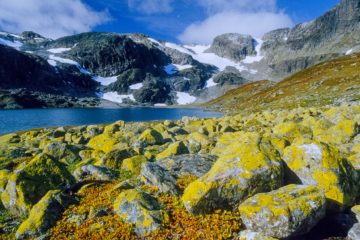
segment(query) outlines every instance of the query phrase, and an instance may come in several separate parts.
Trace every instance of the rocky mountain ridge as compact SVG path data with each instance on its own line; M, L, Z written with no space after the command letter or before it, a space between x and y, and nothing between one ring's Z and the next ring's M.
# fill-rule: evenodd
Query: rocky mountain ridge
M0 32L0 44L8 46L6 57L2 58L0 68L3 80L0 86L3 90L15 90L21 88L46 94L52 94L54 99L66 96L83 98L88 96L95 105L101 99L127 105L153 105L160 106L179 104L179 105L205 102L221 95L228 90L249 82L264 79L277 80L309 67L317 63L360 51L360 39L359 0L342 0L340 4L312 22L300 24L291 29L278 29L265 34L262 39L255 39L251 36L234 33L225 34L215 38L210 46L192 45L180 45L151 38L142 34L92 33L84 33L52 40L32 32L25 32L19 35ZM25 64L27 68L19 69L18 62L27 62L30 58L34 64ZM0 105L5 107L15 107L3 100ZM22 70L27 76L13 76ZM45 78L50 80L43 84ZM10 54L9 46L14 54ZM43 106L47 106L46 99Z

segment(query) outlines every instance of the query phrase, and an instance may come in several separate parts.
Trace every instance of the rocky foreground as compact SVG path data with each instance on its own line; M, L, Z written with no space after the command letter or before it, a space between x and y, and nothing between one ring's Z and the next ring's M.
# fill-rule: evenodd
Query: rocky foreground
M343 105L338 107L324 108L299 108L292 110L265 111L246 115L226 116L219 119L200 119L184 118L178 121L171 121L144 123L129 123L119 122L104 126L89 126L34 130L0 137L0 197L0 239L210 239L326 239L332 237L360 238L360 208L357 204L360 191L360 105Z

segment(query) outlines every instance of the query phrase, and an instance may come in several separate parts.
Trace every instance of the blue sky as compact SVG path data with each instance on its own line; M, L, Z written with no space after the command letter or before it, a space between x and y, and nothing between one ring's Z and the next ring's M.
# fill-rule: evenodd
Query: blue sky
M107 9L113 18L110 22L95 28L96 31L109 31L125 33L141 32L152 36L156 38L177 42L180 40L176 37L191 23L201 21L207 18L208 14L205 9L189 1L177 1L173 5L173 11L168 13L154 13L150 14L130 9L127 2L122 0L105 0L101 1L95 0L86 0L85 2L96 9ZM278 11L283 11L290 16L294 24L312 20L329 10L339 2L339 0L277 0Z
M260 37L267 31L282 27L290 27L296 24L314 19L327 11L337 4L341 0L53 0L49 1L39 0L0 0L0 30L15 32L31 30L52 38L88 31L97 31L127 33L140 32L156 38L175 42L192 43L209 43L217 35L227 32L236 32L253 35L255 37Z

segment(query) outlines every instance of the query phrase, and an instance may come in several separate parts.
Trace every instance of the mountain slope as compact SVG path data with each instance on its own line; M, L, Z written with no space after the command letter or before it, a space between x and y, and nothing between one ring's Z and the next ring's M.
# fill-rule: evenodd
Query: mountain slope
M203 105L213 109L224 110L230 112L251 112L260 110L273 109L302 107L336 105L346 102L347 103L356 102L360 101L360 54L354 54L352 55L343 57L316 65L291 76L276 84L266 81L261 81L248 84L228 92L223 96Z

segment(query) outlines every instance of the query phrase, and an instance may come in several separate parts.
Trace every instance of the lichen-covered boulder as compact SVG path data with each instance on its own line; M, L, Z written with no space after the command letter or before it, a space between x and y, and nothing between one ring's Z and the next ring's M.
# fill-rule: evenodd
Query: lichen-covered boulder
M237 239L235 240L276 240L275 238L269 237L257 232L253 232L249 230L243 230L245 231L241 231Z
M69 145L65 143L56 142L48 144L44 147L43 153L44 153L59 161L61 160L68 164L71 164L80 159L79 154L79 153L82 149L80 147L73 145Z
M176 142L169 145L169 147L162 152L157 155L156 158L156 159L160 159L177 155L185 154L189 153L188 149L182 141L178 142Z
M99 162L99 165L103 166L107 168L115 170L119 170L121 167L123 160L134 156L138 154L131 148L126 148L124 149L115 149L109 152L104 156L103 156Z
M260 193L244 201L239 207L242 220L248 230L259 232L268 236L282 239L292 237L309 232L325 215L326 209L326 199L322 190L314 186L298 185L289 185L268 193Z
M91 180L110 181L116 178L117 174L115 172L103 167L95 166L91 164L86 164L86 165L78 167L73 173L73 175L77 181Z
M114 209L121 219L124 221L135 225L135 231L139 236L143 236L156 230L160 228L163 221L163 215L160 204L157 199L146 193L138 191L134 189L130 189L122 192L116 199L114 203Z
M360 127L358 123L356 121L352 120L341 120L343 121L339 121L336 125L332 126L325 131L321 133L314 136L315 139L319 141L332 144L343 144L347 143L355 136L360 132Z
M72 201L71 197L64 194L59 190L52 190L47 193L38 203L33 206L30 212L28 217L20 226L16 232L15 237L17 239L26 239L35 238L47 233L47 231L55 225L57 221L61 216L63 212L68 206Z
M156 163L169 172L173 177L178 178L189 176L201 177L208 172L216 161L217 157L213 155L207 154L185 154L183 155L175 156L158 160Z
M160 190L158 191L172 194L177 195L181 192L176 184L176 178L170 174L170 172L166 170L158 164L153 162L148 162L143 165L141 169L140 177L141 181L147 185L152 186L156 186Z
M359 223L360 221L360 205L355 205L357 206L353 206L351 209L351 211Z
M283 170L281 161L276 157L262 152L259 147L259 139L251 135L244 134L238 141L223 149L222 156L217 160L208 173L198 179L192 183L185 189L182 200L186 208L189 212L197 214L210 212L216 209L235 209L241 202L257 193L274 190L282 186L283 181Z
M335 147L321 143L307 140L300 140L285 149L283 158L290 172L287 176L293 176L286 182L300 183L308 185L315 185L324 190L327 198L329 200L328 205L329 210L337 211L353 205L358 194L359 185L357 172L349 162L341 157L339 152Z
M96 136L90 139L88 146L89 147L95 150L100 150L106 153L110 152L113 148L113 147L117 142L115 138L110 134L106 132L103 132L105 133Z
M64 165L46 155L41 154L32 159L24 168L17 169L8 177L8 181L5 189L1 195L1 199L5 208L18 215L27 214L33 205L37 203L49 190L54 190L65 187L68 187L75 183L75 179L67 170Z
M0 195L5 189L6 185L8 181L8 178L10 174L10 171L5 169L1 170L0 171Z
M142 146L140 147L145 147L154 145L158 145L163 144L164 140L161 134L157 131L153 129L147 129L141 134L138 141L138 145Z
M121 166L121 170L122 169L132 173L134 175L139 175L141 170L142 165L147 162L147 160L144 156L140 155L129 158L125 159L124 159Z

